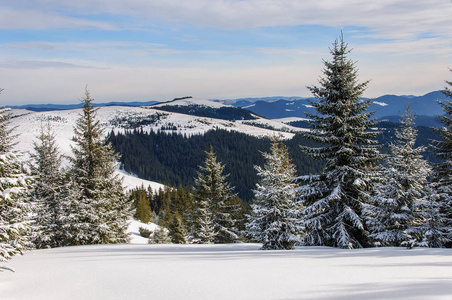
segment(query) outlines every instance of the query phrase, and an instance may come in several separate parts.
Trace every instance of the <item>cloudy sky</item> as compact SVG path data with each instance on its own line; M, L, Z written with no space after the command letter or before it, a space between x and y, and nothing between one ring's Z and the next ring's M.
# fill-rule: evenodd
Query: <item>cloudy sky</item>
M0 105L43 103L76 103L83 97L86 84L96 102L165 100L188 95L211 99L220 99L265 96L311 96L306 86L316 85L323 67L322 59L330 60L329 48L342 31L345 40L353 50L350 55L358 68L361 81L371 80L364 96L374 97L386 94L410 94L419 95L444 88L446 80L452 80L452 4L452 0L194 0L82 0L71 1L50 0L0 0L0 87L4 89L0 97Z

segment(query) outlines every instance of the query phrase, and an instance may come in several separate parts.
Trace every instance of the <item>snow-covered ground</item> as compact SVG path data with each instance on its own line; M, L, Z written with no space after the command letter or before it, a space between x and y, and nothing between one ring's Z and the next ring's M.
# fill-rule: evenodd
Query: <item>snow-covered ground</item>
M116 132L123 132L127 129L135 128L137 123L143 124L143 119L145 124L139 126L144 132L163 130L187 135L202 134L215 128L220 129L239 131L254 136L271 136L275 135L275 131L248 125L244 122L233 122L219 119L207 118L169 112L165 112L151 108L135 107L110 106L108 107L100 107L97 113L97 118L105 130L105 134L109 133L113 130ZM19 134L17 147L20 151L27 152L33 150L33 143L40 132L41 125L45 124L49 121L56 135L56 140L61 152L66 155L71 155L71 146L74 145L72 139L74 135L73 129L75 124L81 113L81 109L40 112L34 112L23 110L12 110L14 117L11 121L11 126L16 128L14 133ZM293 127L277 121L260 118L252 121L255 123L264 124L277 129L284 127L286 131L290 131L295 132L304 130L299 128ZM281 134L286 138L291 138L295 134L287 132ZM219 103L211 102L215 104Z
M129 224L128 231L131 235L131 244L148 244L148 239L143 237L139 234L139 228L142 227L152 232L159 228L159 226L153 223L145 224L141 222L134 220L132 220Z
M302 247L292 251L261 251L258 244L194 245L162 245L133 244L129 245L97 245L59 248L27 252L24 256L14 258L7 266L15 268L16 272L0 272L0 299L166 299L312 299L452 299L452 249L419 249L389 248L345 250L322 247Z

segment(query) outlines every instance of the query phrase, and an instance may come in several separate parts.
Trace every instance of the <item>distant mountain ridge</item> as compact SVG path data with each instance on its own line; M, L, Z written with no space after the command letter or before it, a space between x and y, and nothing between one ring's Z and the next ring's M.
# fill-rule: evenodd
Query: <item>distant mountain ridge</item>
M206 100L189 97L177 98L167 102L147 101L149 102L120 102L94 103L95 106L125 106L129 107L152 106L153 108L201 116L228 119L250 119L254 118L241 111L231 111L234 107L250 111L252 113L270 119L278 119L292 117L301 118L305 118L307 113L315 114L317 112L308 101L317 101L312 97L275 97L245 98L221 100ZM373 99L369 111L375 112L373 116L379 120L388 120L398 122L399 116L403 114L408 103L412 113L418 116L417 121L417 125L429 126L439 126L436 116L443 114L442 108L436 101L443 101L447 99L442 91L434 91L421 96L405 95L401 96L393 95L386 95ZM7 106L11 108L24 109L35 111L68 110L81 107L81 104L63 105L48 104L44 105L35 105ZM238 118L231 118L231 114L239 116Z
M77 104L38 104L16 105L11 105L5 106L12 109L25 109L30 111L39 112L49 111L64 110L70 110L80 108L84 105L81 103ZM119 102L97 103L93 102L93 106L98 107L115 106L136 107L143 106L147 106L159 103L158 101L154 101L140 102L135 101L133 102Z
M369 111L374 112L373 116L379 120L388 120L399 123L400 115L404 114L407 103L410 107L411 112L417 116L417 125L430 126L440 126L435 117L444 113L437 101L445 101L447 98L442 91L435 91L421 96L404 95L406 96L386 95L373 99ZM316 98L295 98L297 97L285 98L281 97L281 99L270 98L257 98L239 99L235 102L231 100L225 100L228 104L247 109L261 116L272 119L277 119L293 117L305 118L307 113L315 114L317 112L307 100L316 101Z

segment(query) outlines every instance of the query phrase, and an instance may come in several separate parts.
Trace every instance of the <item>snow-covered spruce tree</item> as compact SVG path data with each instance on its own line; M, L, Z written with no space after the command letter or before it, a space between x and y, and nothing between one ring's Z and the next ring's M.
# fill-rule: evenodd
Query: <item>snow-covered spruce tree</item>
M29 193L33 179L26 168L21 164L18 158L19 154L13 149L14 145L13 140L15 136L10 126L10 121L11 115L8 108L0 108L0 262L11 259L14 255L21 254L25 250L30 248L34 245L31 242L33 234L33 229L30 217L33 207ZM0 267L0 269L6 269L10 268Z
M32 195L37 207L34 217L37 227L38 233L35 238L34 242L37 248L60 247L65 245L67 236L65 233L64 225L66 220L65 217L68 213L66 205L67 197L72 194L70 184L67 180L62 168L62 157L56 144L55 134L52 130L49 122L45 126L41 124L41 130L38 137L38 141L34 142L34 152L30 154L33 161L30 165L33 174L36 178Z
M355 63L346 57L350 52L342 37L335 42L330 50L333 57L332 62L324 61L323 77L319 80L320 86L308 87L318 101L310 101L316 110L318 114L307 114L312 120L311 130L305 136L319 143L320 147L301 147L305 152L315 159L325 160L324 173L316 176L305 176L298 178L305 183L299 190L302 202L305 207L303 211L306 230L302 243L306 245L324 245L345 248L357 248L369 246L368 233L365 225L363 213L364 207L372 191L372 178L375 174L374 165L380 158L378 147L373 139L379 134L371 129L375 124L367 110L372 100L360 100L368 82L359 83Z
M103 129L96 117L97 109L92 106L92 100L88 90L86 90L82 112L74 128L76 145L72 149L74 155L73 162L73 173L75 185L80 189L80 196L75 206L78 206L78 216L71 226L73 234L71 245L90 244L127 243L130 239L127 232L128 222L132 214L131 206L123 190L121 178L115 172L118 162L118 156L109 143L105 144L103 137Z
M376 185L376 196L370 210L368 223L371 231L370 237L375 240L377 245L388 246L400 246L405 245L410 247L414 246L423 240L422 228L424 223L423 208L428 200L426 197L427 177L431 171L428 162L422 157L425 147L414 147L417 136L417 130L414 126L414 117L407 106L406 112L401 121L402 127L395 131L396 140L389 145L390 153L385 159L382 171L382 181Z
M263 250L293 249L295 244L299 242L303 228L300 217L300 209L299 204L295 201L297 184L292 182L296 172L295 167L290 161L288 151L282 142L275 138L271 147L271 153L263 153L266 163L263 168L259 166L255 167L258 173L260 180L255 191L255 199L251 206L251 210L246 226L248 234L253 241L261 242Z
M441 221L441 223L435 222L437 228L441 228L440 233L436 235L437 237L435 243L437 247L441 246L452 247L452 100L448 100L438 103L443 107L444 115L438 116L438 120L442 123L443 127L434 129L440 134L442 140L432 140L432 147L435 154L442 161L434 165L431 178L432 188L436 196L435 200L440 215L436 219ZM447 97L452 99L452 91L449 86L452 86L452 82L446 81L448 85L443 92Z
M231 243L235 242L239 239L235 225L235 221L232 216L237 208L233 203L234 195L230 186L226 181L227 175L222 175L224 169L224 165L217 161L216 155L211 147L210 152L206 152L205 166L200 166L200 170L198 176L195 180L195 188L193 194L193 200L196 207L194 215L194 228L190 240L194 243Z

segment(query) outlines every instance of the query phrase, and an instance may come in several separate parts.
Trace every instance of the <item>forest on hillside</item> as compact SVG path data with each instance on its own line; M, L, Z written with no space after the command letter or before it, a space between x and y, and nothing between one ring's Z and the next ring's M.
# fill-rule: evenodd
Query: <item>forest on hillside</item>
M125 171L136 175L141 178L164 183L174 186L182 185L188 187L193 185L199 167L205 159L205 153L212 146L220 161L225 164L225 173L229 174L228 181L235 187L235 191L241 199L247 202L253 199L253 190L258 181L258 177L254 166L261 166L265 163L261 153L269 151L271 143L270 138L258 138L239 132L223 130L212 130L203 135L188 136L164 131L146 133L137 129L132 131L128 131L124 134L111 132L109 136L109 140L117 152L121 154L120 162ZM284 141L288 148L290 157L296 168L298 175L315 174L320 172L323 167L322 162L312 159L300 150L300 146L314 146L313 142L297 134L291 139ZM400 128L401 124L390 122L379 122L377 128L381 133L377 138L378 143L382 146L381 153L389 153L389 143L394 141L395 129ZM416 147L429 144L431 139L439 139L438 134L431 128L423 126L418 126L418 137L416 143ZM430 163L438 160L429 150L422 154ZM292 123L291 125L303 127L304 123Z
M251 200L258 178L254 165L262 166L265 162L261 152L268 152L272 141L268 138L258 138L239 132L216 129L209 131L205 134L189 136L159 131L146 133L140 130L129 131L124 134L110 132L109 140L117 152L121 154L120 162L125 171L132 173L141 178L164 183L174 186L180 185L187 186L193 186L199 165L203 163L206 153L212 147L218 158L225 166L225 173L229 174L228 181L235 187L235 191L242 200L247 201ZM295 136L294 138L285 142L289 148L291 158L297 169L299 174L313 174L319 172L322 168L322 163L311 159L299 149L299 145L314 145L311 141L307 140L300 136Z

